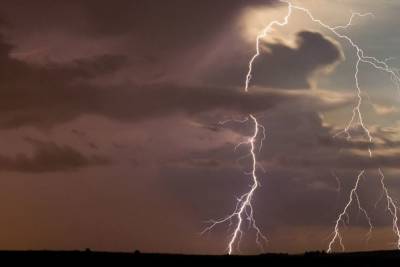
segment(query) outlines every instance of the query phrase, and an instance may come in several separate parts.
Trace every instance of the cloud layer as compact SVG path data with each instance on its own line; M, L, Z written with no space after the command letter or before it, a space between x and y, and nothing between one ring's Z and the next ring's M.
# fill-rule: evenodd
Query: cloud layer
M247 146L234 150L235 145L247 138L253 129L253 125L244 123L219 125L219 121L234 118L242 119L252 112L267 129L267 139L262 150L257 156L265 171L259 170L262 186L255 200L256 219L271 241L270 250L299 252L308 249L324 249L326 237L332 229L332 223L343 205L358 169L368 169L360 199L371 214L380 232L389 224L385 213L372 208L379 197L375 168L382 166L388 173L388 183L394 195L399 194L397 180L400 149L396 126L391 130L373 125L373 120L366 120L376 141L373 148L377 156L371 161L367 151L369 145L357 129L353 129L354 141L333 137L343 126L341 122L350 115L354 97L349 93L326 87L315 83L322 75L329 80L329 70L346 80L349 71L341 69L346 48L324 34L298 27L287 35L293 41L265 39L262 43L262 52L255 62L250 92L244 94L243 87L249 59L254 52L254 44L243 40L236 23L248 7L262 6L268 20L270 13L282 11L277 1L261 0L208 0L200 1L172 0L168 1L138 0L33 1L3 0L0 5L1 36L0 45L0 143L3 152L0 157L1 182L0 229L6 229L7 235L0 235L0 249L37 249L50 248L73 249L89 247L100 250L127 250L138 249L155 252L220 253L225 248L226 228L217 229L208 238L196 235L204 228L204 220L221 217L234 208L235 197L248 188L248 160L242 158L248 153ZM382 100L373 114L384 116L395 112ZM350 221L363 233L367 224L354 216ZM372 239L370 243L386 248L392 237L386 237L381 240ZM244 251L253 253L259 251L248 242L243 239ZM341 193L332 172L341 179ZM350 240L359 240L353 231ZM54 217L61 219L54 225Z
M73 148L67 145L60 146L52 142L45 142L28 138L27 140L34 148L32 156L20 153L12 158L4 156L0 156L0 171L7 172L37 173L62 172L76 171L84 167L100 165L105 165L109 163L109 160L103 157L97 156L86 156L77 151Z

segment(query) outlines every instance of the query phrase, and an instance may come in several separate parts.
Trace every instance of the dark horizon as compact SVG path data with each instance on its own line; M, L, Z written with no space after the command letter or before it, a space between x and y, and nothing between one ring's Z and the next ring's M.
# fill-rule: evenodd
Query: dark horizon
M241 256L237 255L207 256L153 254L131 253L113 253L95 252L87 250L85 251L73 251L67 252L45 251L8 252L0 251L0 257L4 260L11 260L15 263L23 263L28 262L31 264L36 262L42 264L49 261L56 262L71 263L110 264L114 265L119 263L148 264L197 264L195 265L216 263L223 264L268 264L268 266L366 266L382 266L384 261L384 266L396 266L400 257L400 251L365 253L330 254L318 252L307 253L303 255L268 254L256 256Z

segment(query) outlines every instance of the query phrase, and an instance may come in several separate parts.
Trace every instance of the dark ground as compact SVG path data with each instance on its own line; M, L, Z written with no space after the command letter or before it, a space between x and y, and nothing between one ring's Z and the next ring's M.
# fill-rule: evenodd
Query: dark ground
M12 266L2 263L14 263L11 265L16 267L18 263L26 263L29 265L40 264L40 266L48 263L52 266L59 266L67 264L68 266L97 265L115 266L119 265L140 266L170 266L182 265L187 266L228 265L241 266L245 267L250 266L326 266L360 266L364 267L373 266L400 266L400 251L362 252L358 253L328 254L317 252L307 253L303 255L271 254L267 254L256 256L201 256L179 255L157 254L143 254L138 252L130 253L119 253L93 252L88 250L86 251L4 251L0 252L0 258L1 266Z

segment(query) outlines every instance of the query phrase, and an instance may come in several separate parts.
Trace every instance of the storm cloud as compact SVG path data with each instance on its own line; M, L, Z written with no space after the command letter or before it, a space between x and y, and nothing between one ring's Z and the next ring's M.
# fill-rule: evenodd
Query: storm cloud
M90 59L79 60L66 64L54 63L47 65L37 65L18 60L9 56L12 46L4 41L0 45L0 69L2 69L0 83L3 89L0 93L0 112L0 128L13 128L28 125L48 127L73 120L83 115L88 114L108 117L114 119L135 122L142 120L179 113L194 114L216 110L226 110L238 113L258 112L264 111L281 102L293 100L296 96L272 90L255 90L247 94L235 87L192 86L165 83L150 85L122 84L107 86L94 82L96 78L114 74L126 66L127 62L124 57L116 55L106 55ZM277 54L276 60L281 56ZM325 64L321 59L321 64Z
M41 141L30 138L26 138L26 141L32 145L34 149L31 156L23 153L19 153L14 157L0 156L0 171L7 172L38 173L47 173L76 171L82 168L92 166L109 164L110 162L107 158L99 156L86 156L77 151L73 148L67 145L61 145L51 142Z
M253 84L261 86L276 88L297 89L311 88L310 82L315 72L324 70L343 59L343 53L340 46L334 41L325 37L319 33L306 31L302 31L297 34L296 44L293 48L283 43L267 43L263 44L262 55L256 59L254 67L255 71L253 75Z
M308 19L296 13L288 27L279 27L261 42L261 54L255 61L249 93L243 91L249 60L255 52L253 35L273 18L286 12L286 6L273 0L215 0L193 1L182 0L50 1L3 0L0 5L0 165L1 180L0 229L6 229L7 235L0 235L0 249L73 249L89 247L96 250L169 252L174 253L223 253L228 230L222 226L208 236L197 235L204 227L204 220L220 217L235 208L235 199L248 189L248 148L245 144L234 150L237 144L247 140L255 128L251 121L240 123L251 113L265 126L267 138L257 156L261 167L257 169L262 185L254 199L254 212L260 227L270 239L268 251L293 252L325 249L326 240L359 170L367 169L359 196L362 203L371 213L378 232L391 225L384 208L375 210L373 206L379 198L376 168L383 167L393 197L399 194L398 165L400 158L397 118L389 107L397 105L384 98L387 87L381 86L368 93L372 102L379 92L379 104L372 113L369 105L363 105L365 121L377 143L370 145L357 127L352 129L353 140L334 135L343 129L357 99L354 93L354 59L348 47L317 27L309 27ZM372 31L358 32L365 17L354 21L351 36L362 39L368 53L383 48L383 43L369 47ZM350 215L351 224L364 234L367 224ZM255 243L243 239L244 253L258 253ZM360 85L366 89L365 75L381 83L361 65ZM391 236L377 240L373 237L370 242L382 248L392 241ZM376 152L372 160L367 153L370 147ZM321 1L330 6L337 5L337 1ZM340 178L341 192L332 172ZM348 229L354 236L345 235L355 243L353 228ZM348 9L336 13L348 17ZM349 249L364 247L354 243ZM377 126L383 120L387 128ZM303 1L314 8L312 1ZM53 218L61 218L56 225Z
M255 60L253 66L253 71L250 85L268 88L295 89L307 89L311 88L315 74L326 72L333 69L338 63L344 59L342 48L337 42L317 32L305 31L301 31L296 34L296 40L294 45L290 45L284 42L278 40L274 42L266 41L261 41L260 46L260 54ZM213 81L219 84L228 84L234 86L243 86L249 58L247 57L239 57L243 62L237 61L236 64L223 65L219 68L212 71L209 75Z

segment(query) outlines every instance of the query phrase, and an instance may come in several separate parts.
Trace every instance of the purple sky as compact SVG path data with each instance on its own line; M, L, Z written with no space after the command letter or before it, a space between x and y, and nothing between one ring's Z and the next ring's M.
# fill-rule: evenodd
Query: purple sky
M245 37L247 21L254 10L266 11L264 26L272 19L268 12L282 12L282 6L271 0L220 0L185 1L127 0L39 1L3 0L0 5L0 200L0 249L82 249L88 247L99 250L198 253L224 253L229 233L227 224L206 235L200 235L208 219L221 217L233 210L236 198L248 188L249 180L243 173L250 165L237 160L246 153L245 147L234 152L234 146L251 133L251 125L218 126L220 120L246 117L251 111L267 129L268 139L258 157L266 173L259 170L262 186L254 199L256 218L260 227L270 240L267 250L274 252L296 252L326 248L337 214L343 207L358 171L367 169L359 197L373 218L375 230L369 244L364 241L368 225L353 209L350 227L344 230L348 250L391 249L395 240L391 230L391 219L385 211L385 201L375 204L381 195L377 168L384 168L392 194L400 198L399 168L400 156L397 111L386 98L380 95L374 108L366 105L367 114L372 114L368 121L375 139L376 158L370 159L367 154L368 143L358 129L353 130L356 139L333 138L351 112L354 102L351 67L355 60L348 47L317 27L299 24L284 35L262 41L262 55L256 60L251 90L245 95L243 88L248 61L254 52L254 36ZM375 38L371 51L385 51L385 46L358 24L353 34L364 43ZM389 79L366 68L364 76L368 89L383 89L388 86L367 81ZM257 253L252 231L243 239L242 248L245 253ZM378 25L395 25L388 14L387 21L377 20ZM338 192L334 174L341 178L342 191ZM350 9L342 13L344 23L348 18ZM357 0L352 1L355 9L362 7ZM323 14L323 5L315 12Z

